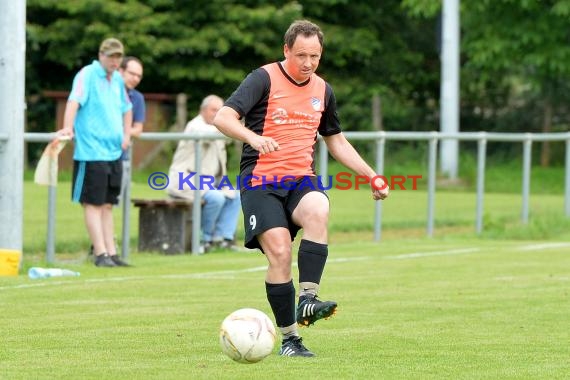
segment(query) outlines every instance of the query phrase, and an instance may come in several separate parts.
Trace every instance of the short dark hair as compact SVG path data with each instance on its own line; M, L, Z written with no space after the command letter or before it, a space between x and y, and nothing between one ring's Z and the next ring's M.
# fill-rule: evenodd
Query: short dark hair
M324 34L319 26L307 20L297 20L292 23L289 27L284 36L284 41L286 45L290 48L292 48L298 36L302 35L306 37L317 36L322 47L323 46L324 40Z
M127 68L128 64L130 61L134 61L138 63L142 66L143 66L141 61L139 58L132 56L125 56L122 60L120 65L120 69L121 67L124 71Z

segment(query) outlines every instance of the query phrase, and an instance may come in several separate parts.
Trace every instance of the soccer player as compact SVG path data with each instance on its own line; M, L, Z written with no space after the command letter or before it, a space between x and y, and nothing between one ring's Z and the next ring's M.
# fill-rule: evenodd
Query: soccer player
M358 174L373 179L377 174L360 156L341 132L334 93L330 85L315 73L322 54L324 36L319 26L305 20L292 22L284 37L284 60L268 64L251 72L237 88L217 114L214 123L221 132L245 143L241 159L241 178L251 179L242 189L242 205L245 227L245 246L249 248L261 248L269 263L265 279L266 295L283 338L280 355L310 357L315 356L302 342L297 326L308 326L335 313L338 304L333 301L321 301L317 296L328 253L328 229L329 199L318 183L314 168L314 148L318 132L324 139L329 151L335 159ZM300 228L304 231L298 250L299 296L296 308L296 291L292 277L292 242ZM384 200L389 194L388 186L377 177L372 184L372 196L374 200Z

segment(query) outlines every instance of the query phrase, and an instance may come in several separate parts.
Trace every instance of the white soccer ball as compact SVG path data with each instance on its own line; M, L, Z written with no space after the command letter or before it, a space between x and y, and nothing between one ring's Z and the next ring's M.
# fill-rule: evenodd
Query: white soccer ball
M273 351L276 339L276 330L271 320L266 314L259 310L251 308L244 308L235 311L228 315L223 321L220 328L219 340L223 353L235 361L241 363L254 363L263 359Z

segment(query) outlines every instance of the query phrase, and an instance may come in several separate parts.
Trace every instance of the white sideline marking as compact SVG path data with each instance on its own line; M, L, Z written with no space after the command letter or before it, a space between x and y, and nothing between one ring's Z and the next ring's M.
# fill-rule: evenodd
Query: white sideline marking
M131 280L140 280L152 278L177 279L190 279L213 278L231 278L240 273L245 273L265 271L268 266L260 266L244 269L198 273L180 274L161 275L155 276L135 276L121 277L91 278L85 279L84 282L91 283L114 281L117 282ZM395 260L410 259L438 256L468 254L480 251L480 248L474 247L470 248L456 249L443 251L421 252L389 256L385 256L384 259L391 259ZM554 242L550 243L531 244L518 247L514 249L521 251L531 251L549 249L570 247L570 243L566 242ZM51 285L70 284L75 283L71 281L59 281L33 280L38 282L0 287L0 290L31 288ZM368 257L356 257L354 258L336 258L327 260L328 263L336 263L368 260ZM564 281L568 278L562 278ZM295 262L292 266L296 266Z
M434 256L457 255L462 254L466 254L480 251L480 248L466 248L462 249L457 249L444 251L422 252L414 253L389 256L384 257L387 259L407 259L420 258Z
M570 247L570 243L564 242L554 242L552 243L532 244L519 247L518 249L522 251L530 251L548 249L561 248Z
M242 273L259 272L267 270L267 266L260 266L250 268L235 270L218 271L198 273L157 275L158 276L129 276L117 277L95 278L90 278L84 279L83 283L90 283L107 282L111 281L118 282L132 280L141 280L154 278L171 279L190 279L213 278L233 278L238 274ZM40 287L50 285L73 284L76 282L70 281L50 281L47 279L38 279L37 282L8 286L0 287L0 290ZM356 257L354 258L337 258L328 260L328 262L343 262L367 260L367 257ZM295 262L292 266L296 266Z
M505 281L512 282L518 279L518 277L512 276L501 276L499 277L495 277L494 280L501 281ZM551 281L555 281L566 282L570 281L570 277L566 276L553 276L548 278Z

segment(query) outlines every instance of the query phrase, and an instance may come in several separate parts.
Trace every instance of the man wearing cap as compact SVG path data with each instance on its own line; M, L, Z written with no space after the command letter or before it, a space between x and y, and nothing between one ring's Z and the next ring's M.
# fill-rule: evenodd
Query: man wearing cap
M101 267L110 267L127 265L118 257L114 241L113 206L117 204L121 186L122 174L122 164L120 159L123 151L130 144L130 130L132 122L132 106L125 88L125 83L118 71L124 52L123 44L115 38L108 38L101 43L97 60L82 68L75 76L64 114L63 127L58 134L74 138L74 166L72 186L72 200L82 204L84 211L84 219L95 256L95 265Z

